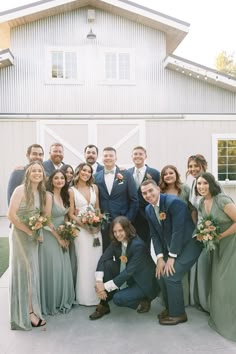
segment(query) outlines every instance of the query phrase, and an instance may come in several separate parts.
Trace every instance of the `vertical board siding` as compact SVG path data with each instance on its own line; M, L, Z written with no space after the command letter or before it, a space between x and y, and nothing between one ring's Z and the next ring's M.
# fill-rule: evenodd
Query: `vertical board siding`
M95 22L91 24L87 23L87 7L42 19L28 24L16 27L11 30L11 49L15 58L15 65L0 70L0 113L7 113L203 113L236 112L236 95L231 92L221 89L207 83L168 69L164 69L163 62L166 55L164 33L121 17L99 9L95 9ZM81 85L51 85L46 83L47 65L46 47L50 46L69 47L77 48L82 59L79 63L83 77ZM133 48L135 52L135 85L102 85L102 70L101 51L105 48ZM86 36L91 27L97 36L96 40L88 40Z

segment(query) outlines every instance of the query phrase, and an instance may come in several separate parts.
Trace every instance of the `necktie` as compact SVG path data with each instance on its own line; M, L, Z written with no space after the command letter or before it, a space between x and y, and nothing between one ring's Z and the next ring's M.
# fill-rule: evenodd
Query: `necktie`
M157 206L153 206L154 208L155 213L158 221L160 225L160 219L159 210L159 206L155 205Z
M141 180L141 173L139 169L136 169L135 180L137 190L139 188L142 181Z
M125 271L126 266L126 262L122 262L121 260L120 265L120 274L124 269ZM121 256L125 256L126 258L126 251L127 247L126 246L122 244L122 251ZM120 288L121 289L122 289L127 287L127 283L126 282L122 284Z

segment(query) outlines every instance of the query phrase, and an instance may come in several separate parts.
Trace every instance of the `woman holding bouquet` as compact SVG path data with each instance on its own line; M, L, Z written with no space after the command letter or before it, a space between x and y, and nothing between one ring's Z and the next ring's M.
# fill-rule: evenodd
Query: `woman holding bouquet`
M98 304L98 298L95 291L95 278L94 276L98 261L102 254L102 239L100 230L96 227L95 228L90 224L85 222L87 218L86 216L93 215L95 210L99 209L98 192L97 186L93 184L93 171L91 166L86 163L82 163L76 168L74 177L72 181L72 186L69 191L70 193L70 206L69 215L71 219L76 221L80 228L79 236L75 240L75 246L77 261L76 293L76 299L79 304L89 306Z
M10 272L10 319L11 329L30 330L34 327L44 326L46 323L41 314L40 294L40 290L38 258L38 240L29 223L27 224L25 220L37 214L39 215L39 211L43 212L46 202L45 174L41 163L36 161L29 164L26 170L25 175L24 183L15 189L10 202L8 213L8 217L12 224L11 232L9 237L10 247L10 260L9 264Z
M196 263L192 268L190 272L190 305L196 305L200 309L209 312L208 299L209 290L210 272L210 267L209 258L204 248ZM200 195L196 194L196 179L200 173L206 172L207 168L207 162L204 156L199 154L189 156L187 163L187 182L190 186L190 191L189 200L192 205L196 208L198 208L201 199Z
M197 179L197 193L203 197L200 202L199 209L199 225L204 218L204 220L213 218L219 229L218 236L219 243L214 251L211 251L211 274L209 298L210 316L209 325L223 336L229 339L236 341L236 328L235 324L236 302L236 284L235 279L236 257L236 206L230 197L222 193L219 185L212 174L208 173L202 173Z
M43 314L55 315L59 311L63 313L68 312L71 308L75 298L74 289L70 259L68 248L68 241L62 239L57 230L60 225L64 225L65 221L65 217L69 209L69 196L65 173L59 170L55 170L49 177L47 183L47 191L48 202L46 206L46 215L49 215L50 221L47 230L44 230L44 242L40 244L39 253L40 277L40 286L42 310Z

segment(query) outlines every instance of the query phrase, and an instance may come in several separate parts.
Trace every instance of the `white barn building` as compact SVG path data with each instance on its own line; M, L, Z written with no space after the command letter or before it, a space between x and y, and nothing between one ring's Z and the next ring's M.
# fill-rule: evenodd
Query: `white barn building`
M101 151L105 146L114 146L118 153L118 164L125 166L131 165L130 157L132 148L137 145L146 146L148 153L148 164L160 170L165 164L175 164L180 171L184 182L188 155L200 153L205 156L209 164L208 169L221 181L227 193L236 198L236 80L212 69L173 55L175 50L188 34L190 24L126 0L43 0L38 2L0 13L0 132L2 179L0 186L0 215L5 215L7 207L6 194L9 175L14 167L26 163L25 155L27 147L36 142L43 145L47 159L49 145L56 140L62 142L65 148L65 162L76 165L83 160L83 148L90 143L97 145Z

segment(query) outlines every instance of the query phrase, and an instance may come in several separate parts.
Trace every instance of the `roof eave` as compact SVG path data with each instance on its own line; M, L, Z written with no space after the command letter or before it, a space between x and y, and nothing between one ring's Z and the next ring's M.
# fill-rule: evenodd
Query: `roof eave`
M196 63L180 57L173 55L166 57L164 63L164 67L178 72L182 74L197 80L202 80L206 83L209 83L215 86L234 92L236 92L236 79L233 77L208 67Z
M43 0L0 13L0 27L4 24L8 24L9 28L35 21L44 17L52 16L64 12L73 10L81 7L90 6L111 12L111 13L125 17L131 20L161 31L166 33L166 47L167 55L171 54L177 48L189 31L189 23L174 18L156 11L134 3L127 0L48 0Z

